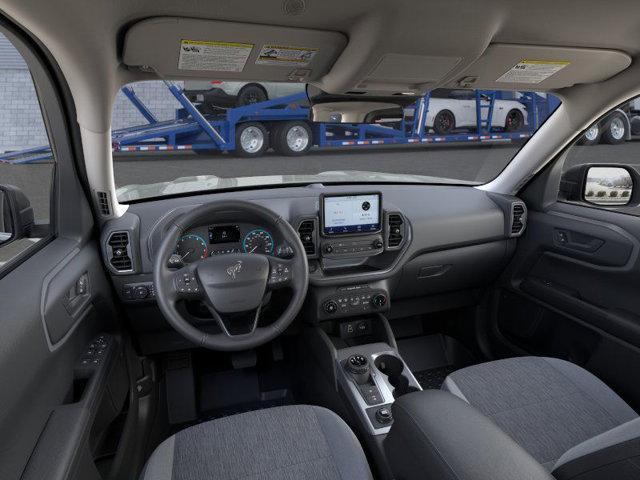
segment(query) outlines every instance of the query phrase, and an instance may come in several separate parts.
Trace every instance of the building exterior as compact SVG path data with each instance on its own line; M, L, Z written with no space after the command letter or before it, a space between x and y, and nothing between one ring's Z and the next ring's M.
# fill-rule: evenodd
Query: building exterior
M37 102L33 82L26 64L19 53L4 35L0 34L0 153L47 145L48 141L40 108ZM169 92L162 81L148 81L131 85L136 93L160 121L174 118L176 108L180 105ZM144 118L120 91L115 101L112 116L112 128L117 129L146 123Z
M15 150L20 150L25 148L46 145L48 142L40 108L37 102L32 79L29 71L22 57L4 35L0 34L0 152Z

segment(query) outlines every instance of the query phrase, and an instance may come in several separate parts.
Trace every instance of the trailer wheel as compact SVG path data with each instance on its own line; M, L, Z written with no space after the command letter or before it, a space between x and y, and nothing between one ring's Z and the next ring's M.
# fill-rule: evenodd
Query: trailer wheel
M586 145L593 145L599 143L601 135L601 131L598 122L587 129L580 140L579 144Z
M522 129L524 125L524 117L521 111L516 109L512 109L512 110L508 112L505 122L505 131L510 132L516 132Z
M268 97L267 93L264 88L259 85L255 84L250 84L243 87L239 92L237 96L236 103L238 107L262 102L267 101Z
M269 138L267 129L260 123L253 122L237 125L235 138L236 144L235 152L240 156L247 157L256 157L262 155L267 149L269 145Z
M300 156L306 154L313 144L313 133L307 122L295 121L291 121L277 126L274 131L272 144L275 151L279 154L287 156Z
M602 134L602 142L613 145L622 143L625 141L627 133L627 128L625 120L620 114L614 114L607 122L604 130Z
M455 117L451 111L447 110L440 111L436 116L435 115L433 128L436 134L442 135L451 133L455 128Z
M640 135L640 116L635 116L630 119L631 128L631 134L635 136L636 135Z

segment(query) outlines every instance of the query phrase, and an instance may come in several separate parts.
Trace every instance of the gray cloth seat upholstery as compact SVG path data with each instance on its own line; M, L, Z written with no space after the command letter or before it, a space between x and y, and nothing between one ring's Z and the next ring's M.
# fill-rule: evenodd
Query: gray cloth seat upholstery
M465 368L450 374L442 387L469 403L491 419L516 442L558 478L583 478L579 476L555 475L569 462L576 462L581 455L595 453L616 444L616 438L625 443L624 459L633 457L634 452L629 453L629 439L640 439L640 422L635 411L607 386L593 375L572 363L553 358L531 357L521 357L490 362Z
M181 431L165 440L152 454L141 476L141 480L224 480L249 479L287 480L291 479L328 480L367 480L372 478L364 453L357 439L345 422L334 413L321 407L297 405L272 408L240 414L199 424Z

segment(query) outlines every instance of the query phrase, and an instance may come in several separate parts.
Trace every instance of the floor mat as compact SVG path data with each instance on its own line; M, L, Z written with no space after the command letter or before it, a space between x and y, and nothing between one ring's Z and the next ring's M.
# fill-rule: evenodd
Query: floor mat
M422 387L424 389L440 389L445 380L448 375L457 369L452 365L448 365L446 366L429 369L413 373L415 377Z
M423 389L440 389L446 378L450 373L470 365L477 363L471 353L457 340L449 336L437 334L401 339L397 342L400 353Z

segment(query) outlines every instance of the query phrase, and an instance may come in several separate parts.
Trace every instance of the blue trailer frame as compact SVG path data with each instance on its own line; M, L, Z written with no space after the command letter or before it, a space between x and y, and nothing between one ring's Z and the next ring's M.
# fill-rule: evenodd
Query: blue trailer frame
M320 147L362 146L391 144L441 143L503 141L521 140L529 138L561 102L555 97L549 96L545 98L533 92L522 93L517 100L525 106L529 115L527 128L513 132L500 131L492 127L492 121L495 101L503 99L506 92L486 91L477 90L475 94L476 100L476 128L444 135L429 133L425 126L431 97L429 93L419 99L414 106L414 112L419 112L408 125L404 117L397 128L382 127L378 125L362 124L339 124L325 123L315 124L316 144ZM484 109L488 110L486 118L482 119Z
M160 122L139 98L131 87L123 87L122 92L146 120L147 124L112 131L112 146L114 152L181 150L204 150L235 151L237 128L249 122L258 122L270 128L280 122L293 121L307 122L313 130L313 144L320 148L368 146L373 145L466 142L507 141L526 139L531 136L540 125L540 120L547 117L559 104L559 100L551 96L544 98L533 92L522 93L517 100L525 105L528 113L528 128L515 132L499 131L492 127L492 121L495 101L504 98L509 92L476 91L476 128L444 135L431 134L425 126L429 108L430 94L420 97L413 106L413 116L406 116L392 124L350 124L309 122L309 109L305 92L249 105L229 109L224 113L216 115L204 115L186 96L181 88L169 82L164 82L169 91L182 107L176 110L176 119ZM50 160L52 156L49 146L31 149L0 155L0 162L13 163L30 163Z
M175 150L209 150L232 151L236 149L235 135L238 125L250 122L259 122L268 126L276 122L293 121L308 121L309 108L299 105L306 100L306 95L301 93L227 110L225 115L203 115L186 97L180 88L171 84L167 84L171 93L182 106L182 112L178 112L176 121L172 123L151 124L144 130L114 132L114 146L116 151ZM415 113L411 122L404 118L393 127L376 124L309 123L313 130L314 144L320 148L396 144L466 142L479 142L501 140L521 140L530 137L540 125L540 118L546 118L560 103L555 97L544 98L533 92L523 93L518 100L525 105L529 114L529 121L526 129L514 132L498 131L492 127L492 122L495 100L504 99L504 92L477 90L476 94L476 129L444 135L430 134L425 126L429 107L430 93L422 97L413 105ZM142 144L147 141L160 136L166 140L161 143ZM488 110L487 115L483 115L483 110Z
M236 149L236 128L243 123L254 122L269 123L295 120L306 121L309 115L309 109L298 104L307 100L305 92L227 110L226 114L214 115L203 115L178 86L168 83L167 87L182 107L176 114L176 120L148 124L140 127L130 128L114 131L112 135L112 144L115 151L192 150L209 150L232 151ZM142 143L159 138L165 139L162 143Z

